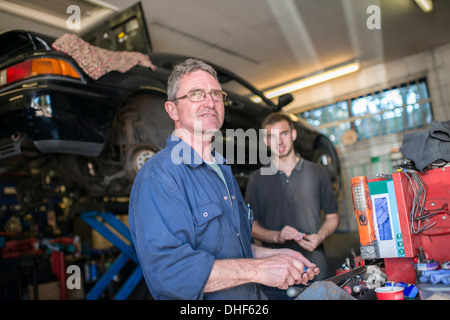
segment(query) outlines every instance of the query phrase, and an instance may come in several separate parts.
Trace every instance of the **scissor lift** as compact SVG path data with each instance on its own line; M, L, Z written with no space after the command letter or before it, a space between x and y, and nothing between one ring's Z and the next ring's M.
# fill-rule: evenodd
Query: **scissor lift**
M137 266L115 295L114 300L126 300L143 278L143 274L133 245L129 228L112 213L110 212L89 211L81 214L81 218L94 229L114 245L121 253L110 267L96 283L91 289L86 296L86 300L96 300L112 281L114 276L119 273L128 261L132 260ZM104 223L108 224L131 243L129 245L110 229ZM102 222L98 217L102 218Z

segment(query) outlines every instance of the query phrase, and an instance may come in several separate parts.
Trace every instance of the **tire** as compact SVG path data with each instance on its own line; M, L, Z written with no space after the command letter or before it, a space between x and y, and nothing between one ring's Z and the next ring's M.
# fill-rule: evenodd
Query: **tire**
M158 152L159 148L151 144L147 143L138 143L130 148L125 154L124 161L124 168L130 181L134 181L135 177L139 170L145 163L149 159Z
M335 193L336 197L338 196L341 188L340 173L339 166L339 162L326 150L320 148L313 151L312 156L312 161L325 167L326 168L331 179L333 189Z

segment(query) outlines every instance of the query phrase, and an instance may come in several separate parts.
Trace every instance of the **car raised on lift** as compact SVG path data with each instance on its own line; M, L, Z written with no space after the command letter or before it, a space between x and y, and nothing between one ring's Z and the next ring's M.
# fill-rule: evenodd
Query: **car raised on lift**
M102 201L107 197L128 197L134 177L144 162L164 147L167 137L173 130L173 123L164 110L167 80L173 66L187 58L180 55L157 53L149 54L150 61L158 68L153 69L137 65L126 72L111 71L94 81L71 55L55 49L51 46L56 39L29 31L13 30L0 35L0 145L0 181L16 182L20 204L26 207L38 206L44 199L56 194L76 200L85 197ZM272 112L278 111L293 100L291 94L281 96L277 104L268 99L248 82L223 67L211 64L217 70L222 87L227 93L225 121L222 130L225 142L227 129L259 129L262 119ZM336 191L340 190L340 176L339 158L330 140L300 119L295 119L295 125L300 134L295 144L297 151L306 159L320 163L327 167ZM243 191L249 174L258 168L262 163L232 163L232 169ZM256 103L250 98L259 96L260 102Z

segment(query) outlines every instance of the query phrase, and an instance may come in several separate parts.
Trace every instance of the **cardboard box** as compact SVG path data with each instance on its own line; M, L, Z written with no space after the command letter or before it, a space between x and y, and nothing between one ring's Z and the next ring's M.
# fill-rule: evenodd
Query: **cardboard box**
M50 282L39 284L38 285L38 300L60 300L60 282L58 281L52 281L54 282ZM34 289L32 285L28 285L28 292L29 300L34 300Z
M102 235L97 231L94 229L92 229L92 249L99 249L97 250L107 249L112 247L115 246ZM103 224L114 234L127 244L130 244L130 242L118 232L107 223ZM128 216L129 215L115 215L115 217L121 221L125 226L129 227ZM103 220L99 217L96 218L100 221L102 221Z

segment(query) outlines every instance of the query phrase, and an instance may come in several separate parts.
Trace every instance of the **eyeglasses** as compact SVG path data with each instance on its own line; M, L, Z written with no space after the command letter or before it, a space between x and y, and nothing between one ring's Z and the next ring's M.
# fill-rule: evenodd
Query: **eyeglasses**
M205 100L207 94L210 94L212 99L215 101L225 101L228 94L223 91L219 90L213 90L209 92L204 91L206 90L199 90L201 89L197 90L190 91L185 95L174 99L171 101L175 101L181 99L187 98L192 102L200 102Z

